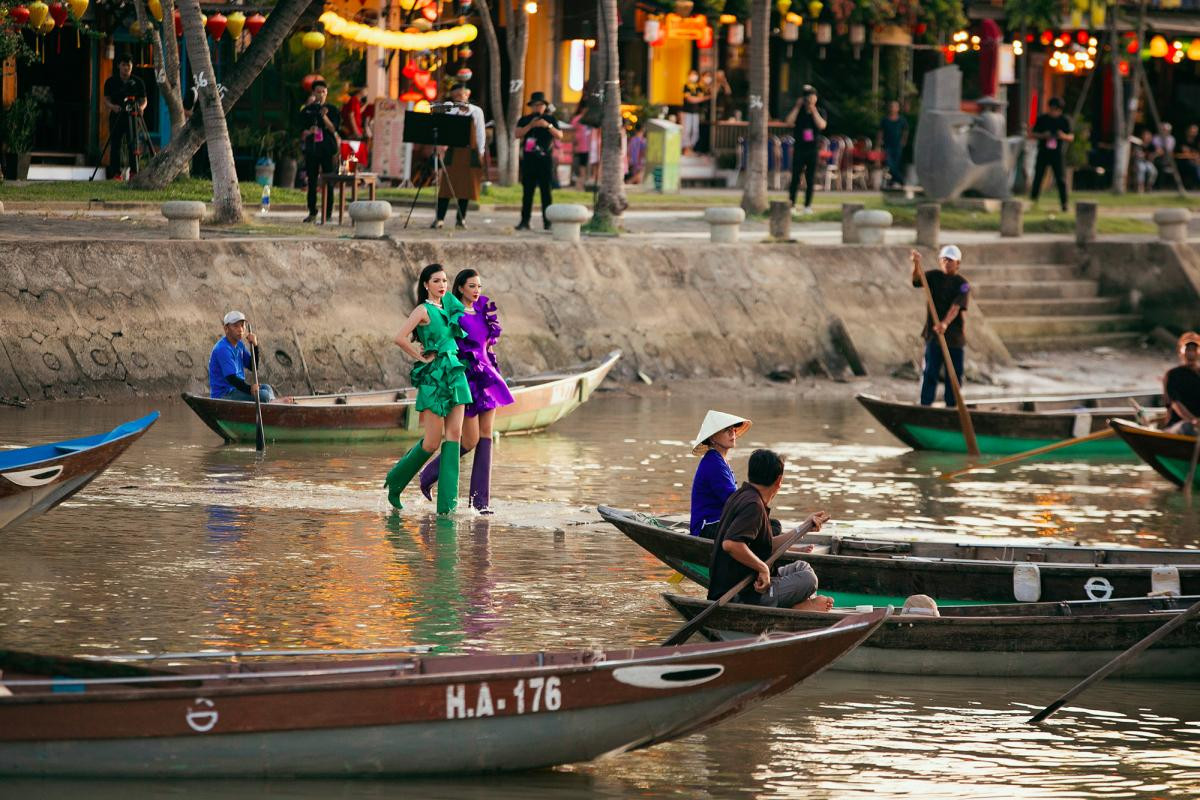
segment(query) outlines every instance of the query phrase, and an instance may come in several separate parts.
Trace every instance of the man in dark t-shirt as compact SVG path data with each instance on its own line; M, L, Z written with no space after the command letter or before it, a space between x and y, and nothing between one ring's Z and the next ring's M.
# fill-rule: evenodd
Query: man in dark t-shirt
M805 174L805 191L804 214L812 214L812 199L815 185L818 150L818 141L820 134L827 126L827 115L819 109L817 91L812 85L804 85L801 90L801 95L785 119L786 124L793 125L793 152L792 173L789 188L789 201L794 207L801 173Z
M1038 142L1038 146L1035 170L1031 193L1031 199L1036 203L1039 197L1041 187L1047 167L1053 172L1059 196L1062 211L1068 211L1068 190L1064 176L1064 152L1074 139L1071 129L1070 120L1063 115L1064 102L1058 98L1051 98L1048 103L1048 112L1037 117L1031 134Z
M1194 436L1200 428L1198 421L1200 417L1200 334L1193 332L1186 332L1180 338L1178 344L1178 352L1181 364L1167 372L1164 377L1164 398L1170 415L1164 429L1170 432Z
M740 592L735 598L737 602L765 606L827 611L833 606L832 598L815 594L818 583L816 574L806 562L797 561L776 569L765 564L783 535L773 536L769 518L769 503L780 490L784 470L783 459L773 451L759 448L750 455L747 481L725 502L710 560L710 582L708 599L717 600L747 577L756 576L753 584ZM816 531L830 516L821 510L810 517Z
M553 157L555 140L561 139L563 135L556 119L548 113L549 105L543 92L533 92L527 104L531 112L516 120L515 136L520 142L522 189L523 187L521 217L516 230L529 230L534 190L540 189L541 203L544 229L549 229L552 225L546 217L546 210L552 202Z
M122 156L127 155L126 167L132 172L137 169L137 145L134 118L143 114L148 102L145 86L142 80L133 74L132 58L124 54L117 61L117 72L105 81L102 94L102 104L108 113L110 158L109 163L113 178L123 177Z
M324 80L315 80L312 84L310 97L300 112L302 149L305 160L304 164L307 177L307 202L308 214L303 222L316 222L318 218L317 198L320 176L324 174L335 174L340 152L339 132L341 119L339 110L327 102L328 88ZM331 188L326 195L324 218L328 219L332 213L334 194Z
M925 364L921 389L921 405L931 405L935 399L938 383L944 372L944 359L936 333L944 335L956 375L961 386L963 378L965 335L964 314L967 310L970 290L968 282L958 273L962 256L958 246L946 245L939 253L940 268L924 272L938 317L935 321L927 310L923 335L925 342ZM920 288L921 255L916 249L911 252L912 264L912 286ZM947 374L945 381L945 403L949 408L957 405Z
M900 103L896 101L891 101L888 106L888 114L880 121L879 132L879 143L884 152L888 171L888 181L890 185L903 186L904 181L903 168L903 151L907 141L908 133L908 121L900 112Z

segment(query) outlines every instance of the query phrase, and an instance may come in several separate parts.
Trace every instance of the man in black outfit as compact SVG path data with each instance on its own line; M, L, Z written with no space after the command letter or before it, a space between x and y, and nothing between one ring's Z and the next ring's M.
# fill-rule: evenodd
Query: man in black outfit
M817 91L813 86L805 84L801 91L801 95L785 119L786 124L794 125L793 140L792 174L789 189L790 204L795 205L800 175L804 171L806 178L804 214L812 214L812 200L815 183L818 152L818 135L828 126L826 117L817 107Z
M303 222L315 222L317 218L317 195L320 173L335 174L335 164L340 148L338 132L340 125L340 115L338 110L326 102L328 93L327 85L324 81L318 80L313 82L309 101L301 111L302 131L301 138L307 177L307 199L308 215ZM328 191L325 205L325 219L329 218L332 213L334 191Z
M1167 372L1164 377L1164 397L1168 408L1169 418L1163 429L1173 433L1188 435L1195 435L1200 428L1200 336L1194 332L1186 332L1180 337L1177 349L1181 363Z
M1036 203L1039 197L1042 183L1047 167L1053 172L1059 196L1062 211L1068 211L1068 191L1064 176L1064 152L1068 144L1074 140L1070 120L1063 115L1064 103L1060 98L1051 98L1048 103L1049 111L1038 116L1031 134L1038 142L1038 146L1035 170L1031 193L1031 199Z
M547 112L548 106L544 93L539 91L533 93L527 104L532 112L517 119L515 136L520 140L522 185L523 189L521 219L515 230L529 230L534 189L540 188L541 203L544 228L550 230L551 224L544 214L552 202L553 157L554 141L563 137L556 119Z
M923 406L932 405L936 396L939 380L945 375L944 399L946 407L955 407L956 401L947 370L953 368L961 388L964 372L965 326L964 315L968 307L970 285L959 273L962 256L960 249L954 245L945 245L939 253L939 268L923 272L937 312L937 320L926 309L923 336L926 343L920 401ZM914 248L911 252L912 266L912 286L921 287L921 253ZM936 333L943 333L952 363L946 366Z
M137 139L134 124L134 117L142 115L147 105L147 96L145 86L141 79L132 74L133 64L129 55L122 55L117 62L118 72L106 80L103 88L102 105L109 113L110 168L115 179L122 179L122 153L124 148L128 158L126 166L132 173L137 170Z

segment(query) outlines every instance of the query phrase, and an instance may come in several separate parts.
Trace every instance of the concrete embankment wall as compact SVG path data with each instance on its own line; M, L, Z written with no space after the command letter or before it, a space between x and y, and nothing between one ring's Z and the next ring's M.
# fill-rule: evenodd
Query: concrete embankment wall
M759 377L780 368L804 375L818 359L834 373L845 369L846 360L831 331L839 319L871 374L920 358L921 294L910 287L907 248L854 246L655 244L626 240L586 240L582 246L562 245L540 237L502 242L413 242L329 240L76 241L12 243L0 251L0 395L42 399L205 390L208 353L221 333L220 317L232 307L248 314L264 345L264 378L285 393L307 393L303 362L318 392L406 385L410 363L392 341L413 304L413 282L422 265L438 260L451 272L470 265L483 273L487 293L499 303L505 336L498 350L505 373L519 375L559 368L620 348L626 353L614 376L630 380L638 369L652 377ZM1005 361L1008 355L979 312L971 310L969 356L978 362ZM1014 258L1014 244L976 255L982 259Z
M1141 314L1149 327L1161 326L1173 331L1196 330L1200 325L1200 250L1194 244L1156 241L1114 242L1105 241L1089 245L1080 252L1083 275L1100 281L1102 293L1122 295L1124 310Z

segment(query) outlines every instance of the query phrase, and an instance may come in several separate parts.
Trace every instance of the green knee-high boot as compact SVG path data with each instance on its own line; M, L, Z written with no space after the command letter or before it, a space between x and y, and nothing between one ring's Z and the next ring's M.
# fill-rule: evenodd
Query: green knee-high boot
M457 509L458 501L460 455L460 442L446 442L441 445L441 464L438 482L437 510L440 515L452 512Z
M393 466L385 480L385 486L388 490L388 501L396 509L404 509L399 495L424 464L434 454L423 450L420 441Z

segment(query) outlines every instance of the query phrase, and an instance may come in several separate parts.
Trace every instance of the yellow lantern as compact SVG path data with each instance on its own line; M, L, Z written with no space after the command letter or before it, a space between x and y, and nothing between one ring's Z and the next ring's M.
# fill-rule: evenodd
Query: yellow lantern
M311 51L315 51L321 49L325 43L325 37L322 33L315 31L309 31L304 34L302 38L302 45Z
M41 29L42 24L47 17L49 9L47 4L39 0L28 5L29 16L28 23L30 27L36 31Z
M160 0L147 0L147 7L150 13L157 22L161 22L163 18L163 10Z
M400 7L405 11L411 11L415 8L416 4L416 0L400 0Z
M82 19L89 6L89 0L68 0L68 5L72 14L77 21Z
M1192 40L1187 49L1186 55L1189 60L1200 61L1200 37Z
M785 17L792 4L792 0L777 0L776 7L781 17Z
M431 106L428 100L423 99L418 101L414 104L413 111L419 113L431 113Z
M39 32L44 35L47 34L53 30L55 26L55 22L53 18L47 17L39 27Z
M1104 0L1097 0L1091 4L1090 16L1092 28L1097 29L1105 27L1107 8Z
M1167 42L1163 36L1157 35L1150 40L1149 51L1151 56L1157 58L1162 58L1167 55L1169 47Z
M235 11L227 15L226 22L226 29L235 40L238 39L243 31L246 19L245 15L239 11Z
M737 18L734 14L724 13L719 16L718 21L721 25L731 25L737 23Z
M809 12L810 12L809 16L815 20L820 14L823 8L823 3L818 0L811 0L808 5Z

